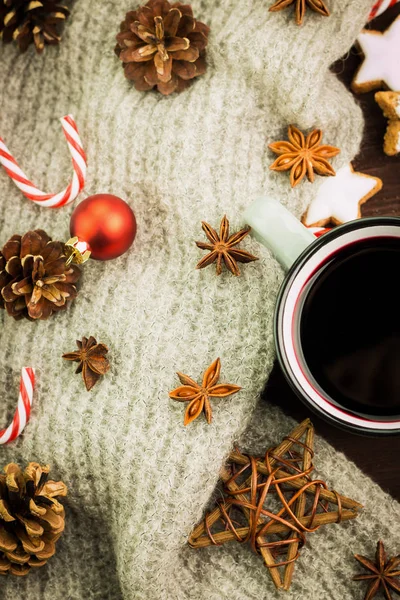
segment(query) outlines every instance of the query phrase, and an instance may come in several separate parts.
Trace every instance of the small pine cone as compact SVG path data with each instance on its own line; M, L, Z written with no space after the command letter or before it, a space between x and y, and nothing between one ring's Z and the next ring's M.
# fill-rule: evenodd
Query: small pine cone
M43 0L0 0L0 36L4 43L16 42L22 52L26 51L29 45L33 42L38 53L42 52L45 45L55 45L59 43L61 39L59 34L60 26L69 16L69 11L67 7L55 1Z
M75 283L80 279L81 271L75 264L67 265L67 254L65 246L62 242L53 241L42 229L29 232L23 236L15 235L7 242L0 252L0 290L1 296L0 307L6 309L8 314L18 320L25 317L31 320L41 319L45 320L54 313L67 308L69 302L76 298L77 294Z
M57 497L66 497L67 489L64 483L48 480L49 467L30 462L23 472L18 465L11 463L4 468L5 475L0 475L0 574L4 575L11 574L18 576L26 576L32 567L37 568L42 566L55 554L55 544L63 532L65 515L63 506L58 502Z
M202 75L206 72L205 50L208 42L209 26L194 19L191 6L177 2L171 5L167 0L149 0L146 5L126 14L125 20L121 23L120 32L117 36L116 52L123 64L126 77L134 82L136 89L146 91L155 88L164 95L183 91L195 77Z
M6 16L9 11L5 4L4 5L4 0L0 0L0 37L2 40L3 36L4 24L4 20Z

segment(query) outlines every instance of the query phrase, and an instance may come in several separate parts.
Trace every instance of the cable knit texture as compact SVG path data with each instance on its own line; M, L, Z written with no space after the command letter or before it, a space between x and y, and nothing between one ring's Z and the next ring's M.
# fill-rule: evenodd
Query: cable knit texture
M217 279L213 267L197 272L194 267L203 254L193 242L202 237L201 220L217 226L226 212L233 229L240 226L243 210L260 192L276 196L299 217L317 191L319 182L291 190L287 175L267 170L273 159L267 144L284 136L291 121L302 128L322 127L325 141L343 150L332 162L339 169L358 153L363 124L360 109L328 67L349 49L366 20L372 0L326 0L332 15L325 19L310 11L302 28L296 27L290 10L269 14L270 0L193 0L194 15L211 26L207 73L186 92L166 98L154 93L139 93L126 80L113 48L120 21L134 4L127 0L76 0L60 48L50 48L40 57L31 49L23 56L13 46L1 47L0 132L28 175L45 191L59 191L70 176L70 160L57 118L71 112L76 118L89 160L87 194L109 192L127 199L137 215L138 233L133 248L121 259L86 264L79 297L70 310L44 323L15 322L1 311L0 378L1 389L0 422L5 424L14 410L20 367L27 365L37 368L38 386L32 418L18 442L0 449L1 463L35 460L52 465L52 473L68 484L67 528L53 560L25 580L0 579L0 597L4 600L184 600L241 600L279 597L260 558L240 544L195 551L185 545L189 532L201 517L217 484L219 468L234 442L240 441L242 449L259 451L279 441L292 427L294 421L258 398L273 364L272 316L277 291L283 277L282 269L254 239L247 238L243 246L262 260L243 266L240 279L226 273ZM289 598L341 600L360 597L359 584L349 580L356 567L351 552L373 553L377 537L384 539L389 552L398 551L400 506L322 439L318 439L316 461L320 472L335 489L366 504L366 511L358 521L319 529L301 553ZM243 391L230 398L213 401L213 425L209 427L203 417L184 429L182 405L169 399L167 393L178 385L176 370L198 377L218 355L222 361L221 381L242 385ZM0 176L0 227L2 244L13 234L40 227L57 239L67 239L71 207L53 211L30 204L1 171ZM112 368L90 394L61 357L84 335L92 335L109 346Z

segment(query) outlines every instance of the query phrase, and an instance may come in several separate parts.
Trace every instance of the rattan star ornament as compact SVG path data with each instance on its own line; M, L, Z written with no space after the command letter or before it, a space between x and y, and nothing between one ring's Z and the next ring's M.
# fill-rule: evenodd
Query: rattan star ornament
M306 419L291 432L277 447L268 449L263 459L246 455L237 450L230 454L228 466L222 468L221 477L224 484L224 498L191 533L189 543L194 549L236 541L241 543L248 542L256 553L261 555L275 585L279 589L290 589L295 563L299 556L299 551L306 541L306 533L315 531L323 525L354 519L358 516L362 505L329 489L324 481L318 479L312 480L314 429L310 420Z
M294 5L295 11L295 17L297 25L302 25L306 11L307 7L323 16L329 16L330 13L323 0L277 0L274 5L270 7L269 12L276 12L284 9L290 6Z

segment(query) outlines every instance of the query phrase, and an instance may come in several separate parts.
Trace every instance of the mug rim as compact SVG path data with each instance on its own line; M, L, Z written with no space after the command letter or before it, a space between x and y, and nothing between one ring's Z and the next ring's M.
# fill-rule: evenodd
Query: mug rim
M274 339L277 357L283 373L290 386L303 403L315 413L327 421L342 429L363 435L376 436L392 436L400 434L400 418L398 427L388 429L383 427L370 427L352 423L338 417L325 410L310 398L293 371L290 361L287 357L284 345L282 327L286 301L293 284L303 267L313 255L329 243L353 231L357 231L374 226L393 226L400 227L400 217L365 217L338 226L318 237L303 251L290 268L282 284L278 293L274 317ZM341 409L336 412L341 412L352 417L352 412ZM326 396L322 399L326 404L330 404ZM369 421L358 417L362 421ZM397 419L391 422L396 423ZM335 252L339 251L339 247Z

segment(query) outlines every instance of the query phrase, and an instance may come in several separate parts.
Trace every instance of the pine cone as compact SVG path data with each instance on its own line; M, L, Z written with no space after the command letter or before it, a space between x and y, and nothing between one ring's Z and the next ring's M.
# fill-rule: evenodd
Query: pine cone
M28 574L31 567L41 567L55 554L55 544L64 530L64 508L56 498L67 495L67 489L64 483L60 482L48 481L49 467L40 465L36 463L29 463L23 473L17 464L10 463L4 469L5 475L0 475L0 574L5 575L9 573L18 576L24 576Z
M0 303L0 307L6 309L8 314L18 320L25 317L31 320L46 319L56 312L66 309L69 302L76 298L77 294L75 283L80 279L81 271L75 264L67 265L67 254L64 243L52 240L43 230L29 231L22 237L16 234L8 241L0 252L0 290L2 299Z
M53 45L58 44L61 39L58 33L60 28L60 24L69 16L69 11L67 7L55 1L41 0L0 0L0 38L2 38L4 43L9 43L15 40L22 52L26 51L29 45L33 42L38 53L42 52L46 44Z
M150 0L146 5L126 14L125 20L121 23L120 32L117 37L116 53L122 61L126 77L134 82L136 89L144 91L156 88L165 96L175 92L180 92L190 85L192 79L206 72L205 51L208 41L209 27L193 18L192 7L177 2L171 5L167 0Z

